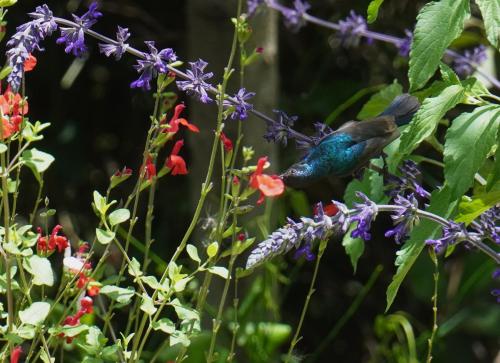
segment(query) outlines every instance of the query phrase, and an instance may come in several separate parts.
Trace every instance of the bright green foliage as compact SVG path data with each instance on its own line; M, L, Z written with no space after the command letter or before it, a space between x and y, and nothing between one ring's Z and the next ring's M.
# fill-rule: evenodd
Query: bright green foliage
M486 34L488 39L493 46L498 49L500 48L500 0L475 0L481 11L483 17L484 23L486 30Z
M384 0L372 0L369 5L367 11L367 19L368 23L372 23L375 22L378 16L379 9L382 4L383 4Z

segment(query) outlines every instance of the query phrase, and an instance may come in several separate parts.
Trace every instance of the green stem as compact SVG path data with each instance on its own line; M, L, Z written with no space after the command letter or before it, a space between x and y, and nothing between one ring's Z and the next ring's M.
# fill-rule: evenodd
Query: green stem
M433 323L431 336L428 340L428 350L426 362L431 363L432 359L432 354L433 344L437 331L438 327L437 316L438 309L437 305L438 299L438 293L439 271L438 260L434 250L433 249L429 249L430 256L435 268L433 273L434 285L434 290L433 295L431 300L433 304Z

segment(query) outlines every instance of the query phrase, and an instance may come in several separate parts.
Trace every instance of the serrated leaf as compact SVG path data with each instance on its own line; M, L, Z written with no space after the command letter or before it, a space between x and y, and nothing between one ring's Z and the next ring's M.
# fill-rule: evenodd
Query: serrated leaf
M44 322L49 312L50 308L50 304L45 302L33 302L29 307L24 310L19 311L19 318L23 324L28 324L36 326Z
M107 230L104 230L100 228L96 228L96 237L99 242L104 245L109 244L115 237L115 232Z
M367 9L367 21L369 24L373 23L377 19L380 6L381 6L384 1L385 0L372 0L369 5Z
M413 91L422 88L433 75L436 70L445 51L452 41L458 37L462 32L465 21L470 17L469 0L442 0L428 3L419 11L410 53L409 69L408 76L410 83L410 90Z
M120 224L126 221L130 218L130 211L127 209L118 209L109 214L109 222L111 226L116 226L114 225Z
M462 200L459 205L459 213L455 219L456 222L462 222L468 225L475 219L488 210L500 202L500 190L475 195L472 199L468 197L466 200Z
M39 285L53 286L54 282L54 277L50 262L47 258L34 255L23 260L23 265L28 272L33 276L32 282L34 285L41 286Z
M459 85L453 85L445 88L438 96L425 99L420 108L414 116L412 121L404 131L401 137L401 142L396 156L396 160L400 161L409 154L424 140L428 137L433 134L439 122L444 116L448 110L452 109L456 105L463 99L464 93L463 87Z
M133 288L123 288L116 286L109 285L105 285L100 289L100 293L105 295L114 300L122 304L126 304L129 303L135 292Z
M197 248L193 245L192 244L188 244L186 247L186 250L188 254L191 259L199 264L201 261L200 257L199 257Z
M403 281L425 246L425 240L434 238L441 229L439 225L432 221L423 218L421 221L412 231L409 238L397 253L395 264L398 268L386 292L387 302L386 311L389 310ZM446 185L445 187L434 191L431 196L429 208L427 210L444 218L448 218L456 207L457 201L451 199L451 191Z
M211 273L219 276L225 279L227 279L229 276L229 272L227 269L227 268L220 266L212 266L214 267L209 267L207 270Z
M487 37L489 41L495 48L499 49L500 45L500 0L475 0L480 9L482 15L486 30Z
M489 105L475 108L473 112L469 113L464 113L454 119L450 127L447 131L444 152L444 170L445 178L451 190L452 198L457 198L464 194L473 184L474 176L484 163L489 152L496 142L496 135L500 125L500 107Z
M362 120L375 117L385 110L385 109L394 99L396 97L401 94L403 90L401 85L395 81L393 83L382 89L378 92L371 96L367 103L363 107L356 117L360 120Z

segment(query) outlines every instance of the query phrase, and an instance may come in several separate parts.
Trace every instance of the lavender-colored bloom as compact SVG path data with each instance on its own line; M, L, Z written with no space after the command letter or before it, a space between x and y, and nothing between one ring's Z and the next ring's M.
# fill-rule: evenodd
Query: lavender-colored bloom
M294 254L294 259L298 260L302 257L303 257L308 261L312 261L314 260L316 256L315 255L312 251L311 243L305 243L302 247L298 248Z
M425 241L426 245L432 246L436 253L440 253L446 249L450 245L466 240L468 237L468 233L463 223L458 224L452 221L450 221L448 226L444 227L443 226L442 237L438 239L429 239Z
M491 292L492 296L496 297L497 303L500 303L500 289L495 289L491 290Z
M254 250L251 253L247 260L246 269L251 268L275 256L288 252L293 247L297 245L300 241L299 237L294 227L289 225L286 225L271 234L268 239L258 244Z
M250 17L254 15L258 7L263 3L264 3L264 0L247 0L247 15Z
M416 163L411 160L404 160L403 165L398 168L402 176L396 176L391 174L387 174L385 182L387 189L386 193L393 198L399 195L406 196L415 193L420 196L426 198L430 198L430 193L425 190L417 181L417 179L421 174Z
M500 220L500 207L495 206L480 215L479 221L472 225L474 229L478 232L478 236L482 239L486 238L491 240L497 244L500 244L500 228L499 224Z
M186 71L188 76L189 80L183 81L177 81L176 83L179 89L185 91L190 95L196 95L202 103L208 103L213 100L208 96L207 91L212 86L205 81L213 77L213 72L205 73L204 74L204 70L208 64L208 63L200 59L198 61L189 63L191 69Z
M35 12L28 14L35 19L16 28L16 32L13 36L7 43L9 49L6 54L8 59L8 64L12 69L7 79L13 91L16 92L20 87L24 69L24 64L30 54L36 50L43 50L40 46L40 42L46 37L50 35L57 29L57 25L54 20L52 12L46 5L36 7Z
M227 107L235 106L235 111L231 115L232 120L245 120L248 116L248 111L252 109L253 105L245 101L256 95L254 92L247 92L245 88L241 88L235 96L233 96L234 102L228 100L224 100L223 104Z
M464 78L471 75L475 71L477 67L487 59L486 48L484 45L480 45L470 50L466 50L462 56L456 58L453 63L452 66L456 73L460 76Z
M405 37L401 39L401 40L397 45L398 50L398 54L403 57L408 57L411 49L411 45L413 41L413 34L410 30L406 29L405 32Z
M406 198L400 195L397 196L394 201L396 205L403 207L392 215L391 216L395 225L394 229L388 230L385 234L386 237L390 237L394 236L396 243L400 244L405 241L409 233L415 224L419 221L418 217L416 213L418 209L418 202L412 193L408 198Z
M80 17L74 14L72 14L74 22L77 24L77 27L60 27L61 35L56 41L57 44L65 44L65 52L69 54L70 53L77 57L81 57L87 50L84 40L85 40L85 32L96 23L98 18L103 15L97 10L98 6L96 2L93 2L89 7L88 11Z
M307 11L310 7L309 3L302 0L294 0L293 9L288 9L288 8L281 10L284 17L284 22L286 27L295 32L299 30L307 23L303 17L303 16Z
M315 122L313 125L315 129L315 135L311 137L315 144L319 144L320 141L325 137L332 133L333 131L329 126L324 123L320 122Z
M152 41L146 41L145 43L149 49L149 53L143 53L145 58L138 60L136 65L134 67L140 74L139 78L131 83L130 88L141 88L145 90L150 90L151 86L150 85L151 80L159 73L168 73L168 63L173 62L177 60L177 56L171 48L167 48L160 51L155 47L155 43Z
M367 24L365 18L357 14L351 9L350 15L343 20L340 20L338 24L340 27L339 31L342 42L343 45L347 47L355 46L359 45L362 34L368 29ZM371 38L367 38L370 43L372 40Z
M371 239L371 235L368 231L370 230L371 224L376 217L378 212L378 208L376 204L372 201L364 194L358 191L356 194L357 197L363 199L363 203L354 203L356 215L350 218L352 222L358 221L358 223L356 228L352 231L351 236L355 238L361 238L366 241Z
M266 120L267 126L267 131L264 137L268 142L273 142L277 143L281 142L283 146L286 146L288 142L288 138L292 136L291 130L294 124L298 120L298 116L289 116L284 112L280 110L273 110L278 115L277 119L273 122Z
M106 44L102 43L98 45L101 53L103 53L108 57L114 55L115 59L119 60L126 51L130 44L125 43L128 39L130 37L130 33L127 28L123 28L119 26L116 34L117 40L117 44Z

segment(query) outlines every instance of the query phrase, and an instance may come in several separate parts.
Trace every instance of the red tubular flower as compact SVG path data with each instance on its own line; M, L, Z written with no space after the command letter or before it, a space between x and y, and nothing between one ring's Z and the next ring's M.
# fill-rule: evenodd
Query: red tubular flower
M223 146L226 152L229 152L233 150L233 144L231 140L222 132L220 134L220 138L223 144Z
M21 346L16 346L11 352L10 359L10 363L18 363L20 358L23 353L23 350Z
M48 247L47 238L44 236L42 236L42 230L39 226L37 229L37 231L39 235L37 242L37 250L44 253L48 252Z
M131 175L132 175L132 169L125 167L121 170L119 170L115 172L114 176L119 177L127 177Z
M79 278L76 283L76 287L79 289L80 289L84 288L91 279L82 272L79 273Z
M4 94L0 96L0 107L2 114L2 139L8 138L15 132L19 131L22 120L22 116L28 112L28 104L26 100L22 98L19 94L13 94L8 87Z
M95 296L97 296L100 292L101 286L103 286L99 283L94 281L91 281L87 286L87 294L92 297Z
M57 225L53 228L49 241L49 248L52 252L57 246L58 252L62 252L69 246L69 242L67 238L64 236L59 236L58 234L62 227L61 225Z
M179 117L182 112L185 108L185 105L181 103L181 104L176 105L174 109L174 114L171 119L169 123L169 127L163 131L173 135L174 134L178 132L179 128L179 124L183 125L184 126L189 130L193 132L199 132L199 128L193 124L190 124L186 119L182 118ZM164 118L161 122L162 123L166 122Z
M250 177L250 187L260 190L261 194L260 198L258 199L257 204L261 204L264 200L264 197L273 197L281 195L284 191L284 184L282 180L276 175L271 175L263 174L264 167L267 161L267 157L261 157L258 161L257 165L256 170Z
M93 299L87 296L80 301L81 308L80 311L84 314L91 314L93 311Z
M171 174L175 176L176 175L182 175L189 174L184 159L180 156L178 154L180 150L184 143L184 140L178 140L175 144L170 155L166 161L165 166L171 170Z
M37 59L31 53L24 63L24 71L27 72L28 72L34 69L37 63Z
M146 163L146 164L144 167L145 177L149 180L151 180L154 176L158 175L156 173L156 167L150 154L147 158Z

